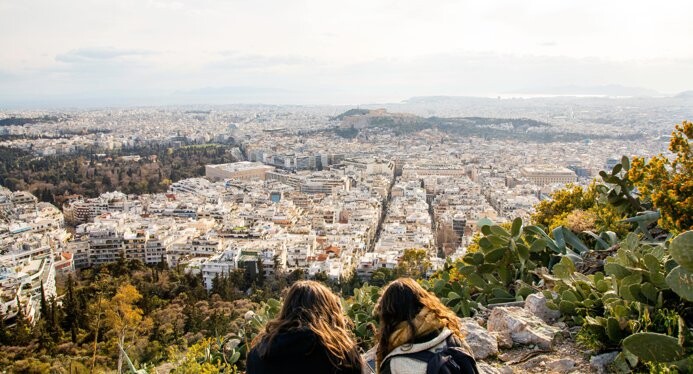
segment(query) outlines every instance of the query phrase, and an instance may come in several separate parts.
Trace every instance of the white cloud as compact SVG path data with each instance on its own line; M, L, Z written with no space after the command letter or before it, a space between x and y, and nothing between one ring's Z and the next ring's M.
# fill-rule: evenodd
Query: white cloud
M425 94L477 94L535 87L555 87L575 84L642 86L669 93L693 87L693 51L689 39L693 32L693 2L682 0L656 3L636 1L570 1L538 0L524 3L513 0L476 1L438 0L360 0L346 1L309 0L295 1L271 0L242 1L238 0L67 0L29 0L0 3L3 19L0 28L0 93L30 96L36 92L89 92L96 89L124 92L139 89L154 92L194 91L203 87L261 87L303 92L317 101L329 97L386 97L397 98Z

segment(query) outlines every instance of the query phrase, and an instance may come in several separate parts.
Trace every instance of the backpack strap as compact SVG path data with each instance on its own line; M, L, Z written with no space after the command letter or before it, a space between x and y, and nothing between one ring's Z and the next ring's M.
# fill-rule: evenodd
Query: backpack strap
M384 366L389 363L390 359L397 357L404 357L417 360L423 362L427 364L426 369L426 374L438 374L440 369L450 361L453 359L449 356L444 356L439 353L435 353L429 350L425 350L411 353L404 353L391 356L383 363L383 367Z
M381 368L389 367L391 359L398 357L404 357L413 359L427 363L429 362L429 360L436 354L427 350L423 350L425 351L421 351L409 353L403 353L397 354L390 356L381 364Z

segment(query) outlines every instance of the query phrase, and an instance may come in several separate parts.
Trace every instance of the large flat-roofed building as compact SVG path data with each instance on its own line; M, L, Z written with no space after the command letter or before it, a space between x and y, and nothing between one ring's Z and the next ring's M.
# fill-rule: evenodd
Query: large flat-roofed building
M235 179L244 180L266 180L266 173L274 170L274 167L257 162L241 161L243 162L238 162L225 164L207 165L205 167L205 176L211 180Z
M532 166L522 167L520 170L521 175L531 183L538 185L544 185L558 183L564 184L576 182L577 176L574 171L563 167L558 167L547 165L542 165L538 166Z
M402 177L406 179L411 178L415 178L427 176L449 176L458 177L466 175L466 169L461 166L445 164L438 164L428 163L426 164L404 164L402 172Z

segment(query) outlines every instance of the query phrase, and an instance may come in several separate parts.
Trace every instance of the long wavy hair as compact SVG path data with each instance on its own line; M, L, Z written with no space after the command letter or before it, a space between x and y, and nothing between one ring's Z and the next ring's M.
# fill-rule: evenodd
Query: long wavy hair
M252 340L251 347L256 348L260 357L265 357L268 353L274 339L281 333L304 329L308 329L312 331L327 351L330 362L336 367L361 367L361 361L356 342L352 335L349 320L344 317L339 298L323 285L314 281L300 281L293 284L286 296L281 311L276 318L268 322L263 330Z
M380 325L376 339L378 343L376 355L378 367L386 356L397 347L389 345L391 336L397 329L404 321L410 330L411 339L408 344L418 335L413 321L425 306L440 322L442 326L452 331L454 336L463 342L464 337L459 328L459 320L456 314L442 304L438 298L421 287L417 282L410 278L399 278L386 286L376 306L374 313L379 317Z

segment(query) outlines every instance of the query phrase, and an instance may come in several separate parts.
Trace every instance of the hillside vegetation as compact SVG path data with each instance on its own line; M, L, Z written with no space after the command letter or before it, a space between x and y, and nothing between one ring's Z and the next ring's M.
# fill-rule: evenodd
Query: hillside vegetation
M543 143L559 141L582 141L586 139L636 139L638 135L630 135L606 133L598 135L586 135L581 133L558 130L549 123L526 118L455 117L451 118L437 117L420 117L415 115L403 113L390 113L382 109L375 110L351 109L331 119L341 123L332 130L338 135L347 138L354 138L362 131L369 129L387 130L392 132L396 135L408 134L430 129L435 129L455 136L466 137L472 136L493 139L515 139Z

